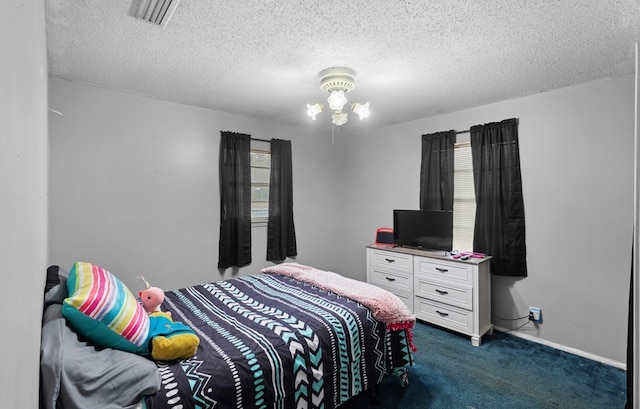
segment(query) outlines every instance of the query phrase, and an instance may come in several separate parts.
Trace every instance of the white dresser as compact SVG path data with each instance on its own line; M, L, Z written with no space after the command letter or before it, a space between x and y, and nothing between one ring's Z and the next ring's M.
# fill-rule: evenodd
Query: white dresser
M419 319L470 336L473 346L480 346L482 335L493 332L491 320L491 289L490 256L482 259L456 260L438 253L406 248L381 248L371 245L366 247L367 271L367 282L388 290L398 296Z

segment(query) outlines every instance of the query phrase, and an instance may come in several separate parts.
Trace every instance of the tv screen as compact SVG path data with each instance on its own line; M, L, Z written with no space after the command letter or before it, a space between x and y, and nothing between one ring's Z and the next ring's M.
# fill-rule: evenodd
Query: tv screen
M453 211L407 210L400 210L396 209L394 212L394 246L410 247L428 250L438 250L451 251L453 238Z

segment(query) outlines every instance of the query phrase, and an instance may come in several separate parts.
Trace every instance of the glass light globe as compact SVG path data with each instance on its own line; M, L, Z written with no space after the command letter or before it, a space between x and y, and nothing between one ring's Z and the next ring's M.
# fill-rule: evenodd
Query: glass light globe
M353 107L353 112L357 114L359 116L360 120L362 120L370 115L369 104L368 102L364 104L355 103Z
M316 120L316 116L322 111L322 105L318 103L312 105L311 104L307 104L307 114L312 118L310 119Z
M341 111L343 107L347 102L344 91L339 90L337 91L332 91L330 95L327 99L329 105L331 110L336 111Z
M337 112L332 115L332 123L339 126L345 124L348 120L348 116L346 113L342 112Z

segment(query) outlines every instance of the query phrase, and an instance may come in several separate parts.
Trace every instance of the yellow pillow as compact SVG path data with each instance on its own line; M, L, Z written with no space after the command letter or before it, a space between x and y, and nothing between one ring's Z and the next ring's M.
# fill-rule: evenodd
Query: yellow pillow
M173 322L168 313L162 312L151 313L150 319L151 321L151 340L150 345L152 358L158 360L168 361L181 358L188 358L194 355L199 344L199 339L189 327L179 322Z

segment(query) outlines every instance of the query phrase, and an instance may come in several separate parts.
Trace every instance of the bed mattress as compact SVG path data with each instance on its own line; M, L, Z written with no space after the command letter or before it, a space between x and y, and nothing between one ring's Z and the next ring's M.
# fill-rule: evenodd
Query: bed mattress
M173 319L191 327L201 340L198 349L192 358L170 362L157 362L161 377L161 389L145 399L143 406L147 408L316 408L331 409L339 406L353 396L372 388L390 374L398 375L406 383L406 368L412 364L409 334L406 329L389 329L385 323L375 319L370 309L356 301L287 276L270 273L258 274L165 292L163 309L172 313Z

